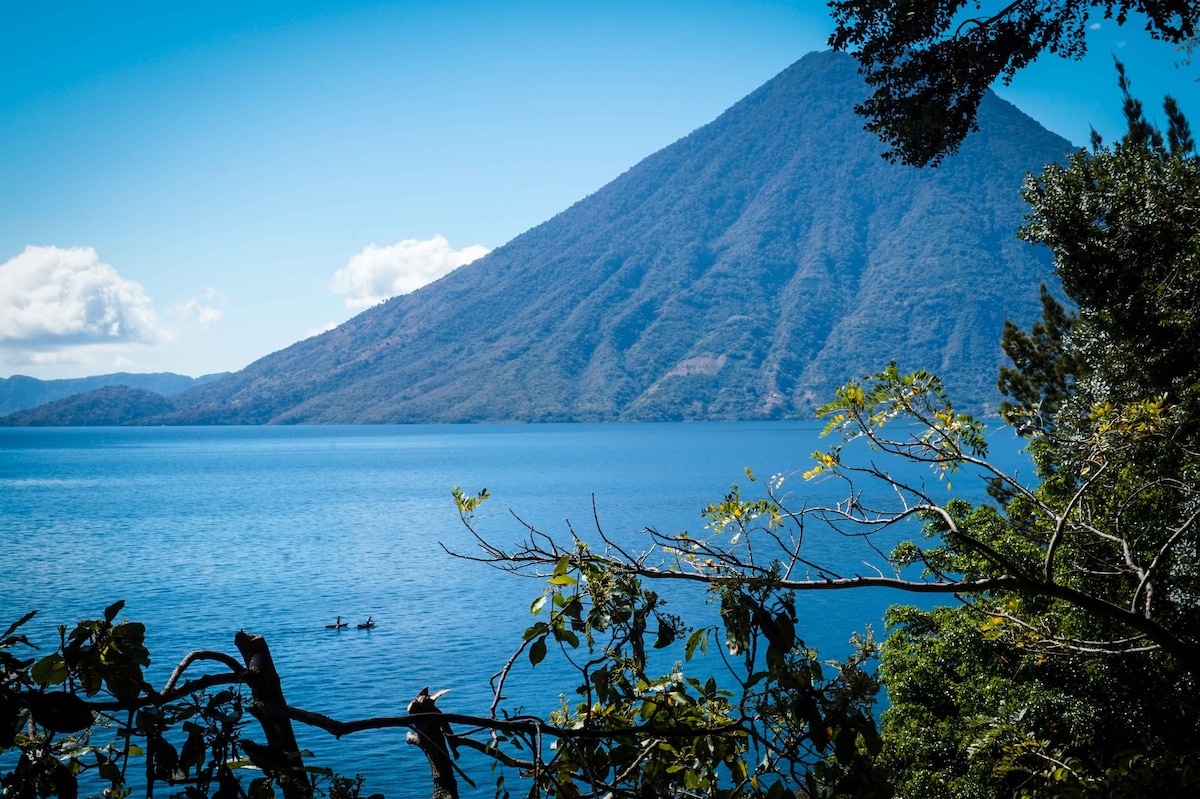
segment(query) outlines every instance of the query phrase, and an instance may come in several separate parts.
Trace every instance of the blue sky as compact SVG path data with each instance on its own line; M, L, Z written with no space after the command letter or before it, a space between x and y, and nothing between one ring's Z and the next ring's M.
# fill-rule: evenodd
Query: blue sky
M413 288L546 220L649 155L699 127L809 51L823 49L831 26L819 2L363 2L141 3L0 1L0 376L71 377L115 371L173 371L194 375L237 368L355 314L379 298ZM1044 59L999 92L1049 128L1082 145L1092 125L1112 139L1121 128L1112 52L1126 61L1136 94L1154 111L1166 91L1200 119L1200 66L1174 67L1180 56L1171 46L1150 42L1137 23L1122 29L1100 19L1083 64Z

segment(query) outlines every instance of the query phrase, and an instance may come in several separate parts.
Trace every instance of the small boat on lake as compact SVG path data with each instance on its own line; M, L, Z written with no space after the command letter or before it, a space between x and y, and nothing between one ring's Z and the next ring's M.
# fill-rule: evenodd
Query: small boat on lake
M341 618L339 614L335 623L326 625L326 629L340 629L349 626L349 623L341 621Z
M370 629L374 627L375 623L370 615L366 621L366 622L358 624L357 627L359 629Z

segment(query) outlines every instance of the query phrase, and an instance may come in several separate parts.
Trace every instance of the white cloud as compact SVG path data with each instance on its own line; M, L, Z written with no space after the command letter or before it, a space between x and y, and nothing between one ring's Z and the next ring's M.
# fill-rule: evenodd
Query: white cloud
M1094 22L1088 27L1092 30L1098 30L1102 28L1102 24L1099 22Z
M455 251L445 238L439 235L428 240L406 239L384 248L372 244L351 258L346 266L335 273L331 283L332 292L345 295L345 307L356 310L368 307L390 297L409 293L488 253L488 249L480 245L474 245Z
M207 289L204 294L204 300L202 301L194 297L190 298L185 302L171 308L171 315L184 322L192 322L199 325L202 330L206 329L212 324L221 320L223 316L223 307L226 299L212 289Z
M64 348L98 345L157 344L170 339L171 335L155 311L151 299L139 283L122 278L112 266L100 262L95 250L89 247L66 248L28 246L21 254L0 265L0 346L26 353L29 362L38 363L80 360Z

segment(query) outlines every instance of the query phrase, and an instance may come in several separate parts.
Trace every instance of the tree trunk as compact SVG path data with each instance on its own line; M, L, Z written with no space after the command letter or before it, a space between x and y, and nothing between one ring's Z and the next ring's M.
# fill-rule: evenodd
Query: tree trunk
M427 758L430 768L433 785L432 799L460 799L452 761L446 736L449 732L449 725L437 719L441 712L436 706L435 701L443 692L430 696L426 687L418 695L408 706L408 712L413 715L430 714L430 720L414 726L406 738L407 742L418 746Z
M265 751L251 759L276 781L282 790L284 799L311 799L313 790L303 763L291 723L288 718L269 714L262 708L273 705L286 706L279 677L264 637L239 631L235 637L235 644L247 665L246 682L250 689L253 701L249 711L262 726L266 739Z

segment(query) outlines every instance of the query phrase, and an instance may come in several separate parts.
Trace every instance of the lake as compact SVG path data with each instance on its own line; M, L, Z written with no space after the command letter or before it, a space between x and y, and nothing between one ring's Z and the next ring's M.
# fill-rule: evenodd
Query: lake
M485 715L490 699L488 680L517 646L543 584L450 556L443 547L470 555L478 552L450 497L455 484L472 493L486 486L492 496L480 513L480 529L502 545L516 541L522 531L512 514L555 536L594 531L593 500L601 527L619 540L636 543L636 531L649 525L662 531L703 530L700 510L738 482L752 496L743 468L762 476L807 470L811 452L829 444L819 438L820 422L552 425L0 429L0 626L35 608L40 612L26 631L47 650L57 641L56 626L99 616L110 602L125 599L124 616L146 623L156 685L189 650L204 648L236 653L231 638L240 629L267 637L290 704L345 720L400 713L422 687L452 690L438 705L449 712ZM428 795L428 770L417 748L403 744L404 731L369 732L337 741L321 731L301 734L316 763L368 777L367 787L392 797ZM799 602L802 638L833 656L845 653L848 635L870 622L880 632L882 611L890 602L913 599L881 591L808 593ZM509 684L510 703L544 715L574 686L550 661L521 671ZM1000 427L990 434L995 461L1028 470L1010 431ZM834 502L833 483L806 485L796 473L791 490L811 502ZM838 537L816 540L837 562L853 564L860 555ZM464 755L464 767L480 786L476 796L492 796L494 775ZM675 608L706 616L695 623L715 622L715 609L685 591ZM982 497L981 483L960 475L955 488L970 499ZM352 626L339 632L325 628L338 614ZM368 631L353 628L370 615L378 626Z

